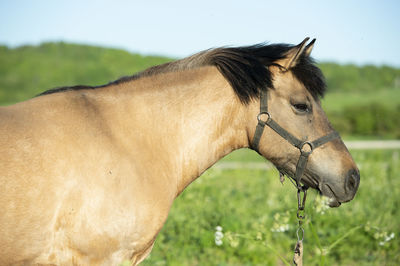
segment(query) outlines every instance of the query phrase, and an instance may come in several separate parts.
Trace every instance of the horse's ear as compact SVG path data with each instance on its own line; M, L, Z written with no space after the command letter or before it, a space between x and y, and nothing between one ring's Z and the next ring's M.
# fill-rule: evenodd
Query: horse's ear
M312 47L308 46L306 47L306 42L311 38L307 37L301 43L289 50L284 59L280 60L279 64L283 66L285 68L284 69L288 70L296 65L301 55L305 50L307 48L310 48L310 52L311 52L314 40L310 43Z
M304 51L304 55L307 57L309 57L311 53L315 43L316 39L314 38L306 47Z

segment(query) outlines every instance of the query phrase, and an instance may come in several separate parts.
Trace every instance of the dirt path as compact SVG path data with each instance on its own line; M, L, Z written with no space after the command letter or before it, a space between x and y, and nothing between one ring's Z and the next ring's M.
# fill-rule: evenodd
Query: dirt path
M374 141L345 141L346 146L350 149L400 149L400 140L378 140Z

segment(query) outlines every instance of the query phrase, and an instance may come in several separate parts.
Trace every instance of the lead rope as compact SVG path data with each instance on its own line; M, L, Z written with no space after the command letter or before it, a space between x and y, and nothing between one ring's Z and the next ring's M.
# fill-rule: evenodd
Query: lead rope
M313 148L312 144L309 144L311 149L310 151L305 151L302 146L300 150L301 154L298 163L296 167L296 178L295 182L296 182L295 186L297 187L297 214L298 226L296 232L297 240L294 251L294 255L293 259L294 265L299 266L303 266L303 243L305 232L304 233L303 223L306 216L305 211L305 205L307 194L308 187L300 184L301 178L305 169L308 159L308 158L311 153Z
M297 212L298 226L296 233L297 238L297 242L295 246L294 253L293 261L296 266L302 266L303 264L303 247L304 233L303 222L305 218L305 203L307 194L307 190L302 187L300 188L299 188L297 192L298 206Z

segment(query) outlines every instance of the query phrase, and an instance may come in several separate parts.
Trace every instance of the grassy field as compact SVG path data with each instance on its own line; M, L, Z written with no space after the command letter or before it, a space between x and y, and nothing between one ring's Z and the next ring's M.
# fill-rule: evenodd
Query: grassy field
M267 170L245 169L220 169L217 164L185 190L181 196L175 201L166 224L157 239L151 256L144 261L142 265L285 265L291 262L295 243L296 217L296 194L295 189L288 180L281 186L278 177L278 172L274 169ZM398 222L400 218L400 200L398 196L400 191L400 169L399 150L383 151L357 151L352 152L361 172L361 183L358 194L352 202L343 205L339 208L327 209L323 199L313 191L309 194L306 208L304 265L400 265L400 228ZM264 162L257 154L248 150L239 150L224 158L221 162L247 161ZM215 239L216 226L222 227L223 237ZM218 239L223 240L221 245L215 244Z

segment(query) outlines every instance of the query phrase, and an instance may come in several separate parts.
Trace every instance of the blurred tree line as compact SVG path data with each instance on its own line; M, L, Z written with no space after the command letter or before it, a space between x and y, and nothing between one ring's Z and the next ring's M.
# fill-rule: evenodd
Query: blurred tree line
M47 89L61 86L84 85L97 85L104 84L123 76L130 75L154 65L167 62L174 59L158 56L145 56L130 53L124 50L72 44L61 42L46 43L36 46L23 46L15 48L9 48L5 46L0 46L0 105L5 105L28 99ZM385 102L373 102L361 105L354 101L354 105L344 107L339 111L334 111L327 110L328 115L336 129L344 134L353 135L388 137L400 138L400 99L398 99L397 104L388 106ZM343 93L343 98L348 93L360 92L360 98L364 94L372 94L378 90L400 91L400 69L387 66L381 66L367 65L363 66L351 65L341 65L333 63L320 63L319 65L324 73L328 86L328 93Z
M353 91L368 92L384 88L400 88L400 69L387 66L376 66L372 65L358 66L352 64L342 65L331 63L323 63L319 65L325 76L327 81L328 87L330 91L335 91L348 92Z
M9 104L28 99L48 89L65 86L82 85L101 85L117 79L122 76L130 75L154 65L160 64L171 60L171 59L159 56L143 56L136 54L132 54L124 50L72 44L61 42L55 43L44 43L38 46L23 46L11 49L5 46L0 46L0 105Z
M331 123L336 130L341 133L348 136L362 137L391 138L400 139L400 104L398 104L392 108L385 105L385 103L373 102L368 105L357 105L345 107L340 112L328 112L327 114Z

